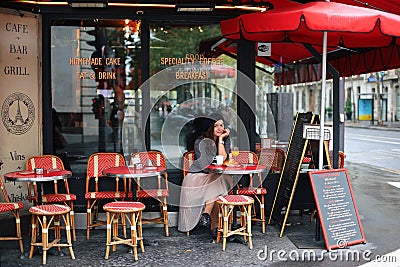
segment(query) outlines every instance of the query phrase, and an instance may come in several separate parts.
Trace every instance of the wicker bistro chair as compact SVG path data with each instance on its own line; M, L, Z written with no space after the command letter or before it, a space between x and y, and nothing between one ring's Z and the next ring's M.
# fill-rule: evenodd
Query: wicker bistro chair
M190 168L194 161L194 157L195 155L193 149L192 151L188 151L183 154L182 166L182 170L183 178L184 179L187 174L188 173ZM186 233L188 237L190 234L190 232L188 231Z
M2 178L0 176L0 186L3 197L5 202L0 202L0 213L4 213L9 212L14 216L16 225L16 236L4 236L0 237L0 241L11 240L15 240L19 242L19 247L22 255L23 251L24 253L23 245L21 229L20 222L20 214L19 212L24 206L22 202L10 202L10 200L3 182Z
M192 151L188 151L183 154L183 158L182 165L183 163L182 169L183 173L183 177L185 177L189 171L190 168L194 161L194 157L195 155L193 149Z
M274 173L278 173L282 171L286 157L286 153L281 149L277 148L278 149L272 148L262 148L260 149L259 162L260 164L265 166L270 167L270 171Z
M262 177L261 173L258 175L259 181L258 180L259 185L255 188L253 181L253 176L249 175L249 187L243 187L237 186L237 195L244 195L251 196L256 200L259 205L260 209L260 216L261 217L257 218L256 213L256 208L253 209L253 213L252 220L261 222L262 229L262 233L265 233L266 229L265 210L264 208L265 198L264 196L267 194L267 190L263 187L262 182ZM236 162L240 164L258 164L259 162L257 155L251 151L240 151L238 156L235 157ZM232 190L229 194L233 194Z
M143 181L139 178L136 179L137 185L136 196L139 201L146 198L154 198L159 202L160 208L161 217L150 219L143 219L143 224L152 223L156 223L163 224L165 229L165 235L169 236L168 212L167 207L167 197L169 196L168 181L168 176L165 171L164 178L163 180L161 176L162 175L158 175L156 185L144 185ZM145 166L149 166L166 167L166 161L164 155L159 151L148 151L144 152L139 152L132 154L131 159L131 164L133 158L139 158L141 163ZM146 183L150 179L146 178Z
M85 198L87 202L87 239L90 239L90 230L98 226L105 225L106 221L99 220L98 213L99 202L102 200L122 200L127 197L126 195L127 184L126 179L123 179L123 190L120 190L119 178L115 178L115 185L114 189L106 191L101 191L101 186L105 178L102 174L103 170L112 167L125 166L125 161L124 156L119 153L113 153L101 152L92 154L89 158L87 166L86 185L86 189Z
M339 169L344 167L345 155L343 151L338 151L339 158L338 159L338 167ZM333 151L331 150L327 153L329 153L330 163L332 169L333 167Z
M69 212L72 231L73 240L76 241L75 221L74 216L74 202L76 199L76 195L70 193L68 179L61 180L55 180L53 184L53 193L42 193L42 203L62 203L68 205L72 211ZM52 155L43 155L39 156L33 156L29 158L26 162L26 170L32 171L36 168L50 169L54 169L65 170L64 165L62 161L58 156ZM34 205L38 205L38 197L37 182L31 182L33 183L28 182L28 195L29 199ZM64 193L61 193L62 186L60 181L64 182L63 183L64 189Z

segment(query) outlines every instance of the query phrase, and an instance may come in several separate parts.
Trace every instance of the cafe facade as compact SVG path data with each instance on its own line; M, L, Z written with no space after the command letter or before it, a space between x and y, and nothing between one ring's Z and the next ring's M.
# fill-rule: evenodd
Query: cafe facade
M79 197L75 204L77 213L85 213L84 194L87 160L94 152L120 152L128 164L132 153L149 150L160 150L166 157L170 182L179 186L182 182L182 155L190 149L195 129L195 117L206 117L215 111L222 114L231 133L232 145L253 151L263 144L263 137L282 142L280 128L282 122L289 122L287 142L291 132L293 109L317 111L321 105L317 81L295 91L293 102L279 103L279 112L286 112L284 120L273 115L274 105L269 104L268 94L274 91L273 84L283 67L281 62L261 64L269 56L270 44L243 40L228 40L221 35L220 21L244 14L298 4L291 1L218 1L211 3L207 1L153 1L93 1L71 0L66 2L43 1L3 1L0 6L1 37L0 63L2 70L0 74L2 111L0 174L25 169L26 160L32 155L53 154L60 156L74 175L70 180L72 189ZM356 97L343 89L348 86L336 76L329 88L327 104L343 112L343 100ZM12 201L23 201L28 204L25 186L17 183L6 182ZM338 132L343 133L343 120L339 121L339 113L334 111L334 152L344 145ZM280 93L290 94L290 86L281 82ZM158 208L156 204L147 204L150 210ZM177 205L171 205L168 211L177 211ZM307 85L302 82L297 88Z
M182 155L186 151L194 130L193 125L194 118L216 112L222 113L232 131L232 142L245 149L254 151L262 136L275 137L275 124L270 108L266 104L265 93L272 88L272 71L268 67L255 69L255 54L254 43L242 40L237 43L239 53L234 57L215 52L215 48L222 40L219 21L245 13L261 11L264 5L242 5L220 0L215 6L202 3L198 6L185 3L131 4L127 2L100 1L96 4L79 1L57 2L30 1L26 3L14 2L3 2L0 10L2 30L1 53L2 117L1 137L3 145L1 151L1 173L25 169L26 160L32 155L49 154L59 155L74 175L70 180L71 190L79 197L74 206L77 214L86 212L84 194L87 160L93 152L121 152L129 163L131 153L148 150L160 150L167 156L169 181L179 185L182 181ZM23 201L29 206L25 184L7 182L6 187L13 201ZM158 205L148 203L149 210L158 210ZM170 206L169 211L177 211L177 206Z

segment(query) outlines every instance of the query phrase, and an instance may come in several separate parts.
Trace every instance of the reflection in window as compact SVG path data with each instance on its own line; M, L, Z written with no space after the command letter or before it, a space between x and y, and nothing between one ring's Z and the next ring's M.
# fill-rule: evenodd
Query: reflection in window
M140 38L139 33L140 21L128 20L97 21L97 25L90 21L81 21L75 26L62 26L65 21L54 21L51 30L51 71L52 105L56 111L61 124L62 134L66 142L62 145L53 146L55 154L66 153L73 170L80 173L85 171L87 158L91 154L98 151L117 151L129 154L141 139L133 139L139 132L138 126L141 94L135 94L141 82L140 65ZM134 141L131 146L123 147L122 138L124 130ZM126 105L129 101L131 105Z
M182 155L191 145L191 137L195 131L193 122L196 117L208 115L215 111L232 113L233 115L226 114L226 118L234 129L236 125L236 105L235 101L236 72L235 67L236 61L224 55L211 54L211 43L204 49L204 44L213 40L218 41L221 37L219 24L211 25L191 25L187 26L167 24L153 24L151 28L150 51L150 66L152 76L150 80L150 93L152 106L150 115L151 139L151 148L162 151L166 155L171 167L179 168ZM226 66L228 64L233 67Z

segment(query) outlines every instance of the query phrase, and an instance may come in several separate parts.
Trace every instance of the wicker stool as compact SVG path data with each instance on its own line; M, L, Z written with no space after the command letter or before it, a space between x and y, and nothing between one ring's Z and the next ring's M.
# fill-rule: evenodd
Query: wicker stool
M142 234L142 212L145 208L144 204L140 202L125 202L113 202L105 204L103 207L107 214L107 238L105 259L109 259L109 254L110 246L113 246L113 251L116 251L116 245L123 244L127 245L133 248L134 260L138 260L137 249L137 241L139 240L142 253L144 252L144 246ZM118 216L124 217L130 224L131 232L131 239L122 238L118 236ZM113 240L111 240L111 232L112 230Z
M219 243L222 232L223 244L223 252L226 248L226 238L233 235L240 235L244 237L244 238L248 237L249 248L253 250L251 227L251 219L252 215L251 210L254 200L252 197L243 195L228 195L224 196L219 196L217 199L218 208L219 212L219 219L217 239L216 243ZM240 227L236 229L232 229L231 225L232 221L232 217L235 207L238 207L241 212L241 223Z
M43 264L46 264L47 251L55 245L60 253L62 247L68 247L70 252L71 258L75 259L74 253L72 247L71 233L70 224L69 217L70 219L70 207L66 205L56 204L48 204L46 205L40 205L31 207L29 211L32 215L31 223L32 231L31 236L30 259L33 256L34 246L38 246L42 247L43 251ZM66 235L67 239L67 243L60 243L61 237L61 232L60 228L61 218L62 218L65 224ZM53 227L55 231L55 239L49 243L49 235L48 231L50 227ZM42 237L42 242L37 242L36 239L38 235L36 226L41 225Z

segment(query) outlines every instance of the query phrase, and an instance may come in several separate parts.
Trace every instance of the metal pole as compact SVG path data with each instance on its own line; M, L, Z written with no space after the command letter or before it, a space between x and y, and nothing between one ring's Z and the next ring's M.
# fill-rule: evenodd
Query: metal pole
M323 36L323 47L322 68L322 81L321 98L321 102L320 123L320 129L319 150L319 156L318 160L319 166L318 165L319 170L323 170L323 154L324 148L323 150L324 140L324 132L325 114L325 110L326 78L327 53L327 33L328 32L324 31Z

